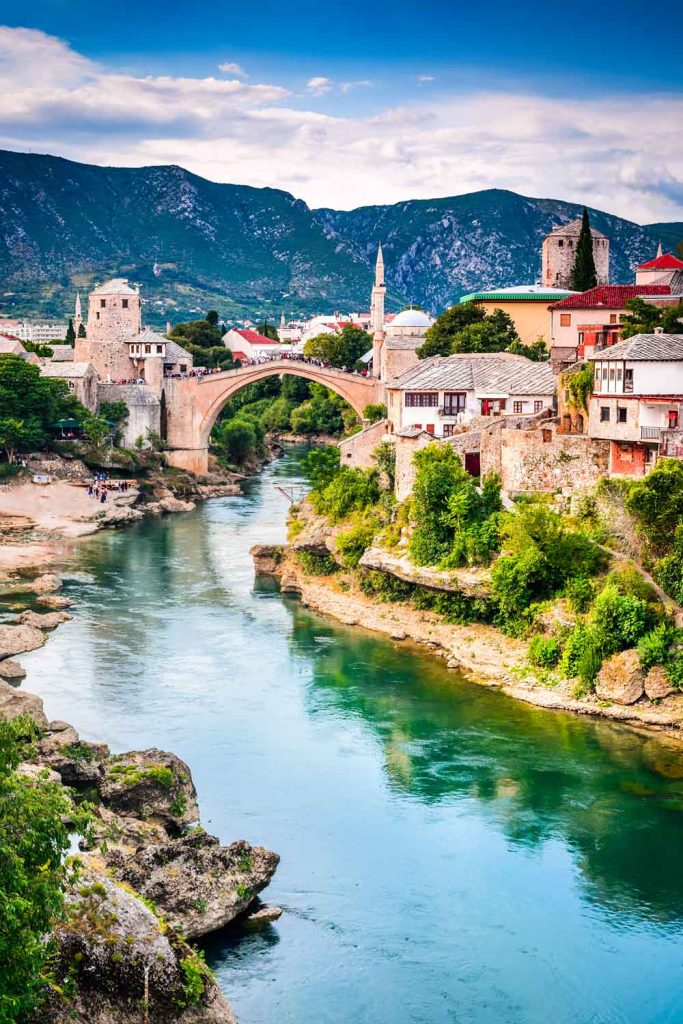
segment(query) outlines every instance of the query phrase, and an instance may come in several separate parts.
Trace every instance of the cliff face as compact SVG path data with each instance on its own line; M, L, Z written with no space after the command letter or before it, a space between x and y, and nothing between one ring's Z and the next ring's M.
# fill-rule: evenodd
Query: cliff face
M541 240L553 225L579 217L580 206L551 199L530 199L509 191L489 190L462 196L361 208L346 213L327 209L314 211L286 191L210 182L179 167L110 168L76 163L55 157L0 151L0 269L4 282L3 315L65 316L72 310L75 290L84 291L107 276L125 276L143 285L146 322L156 324L195 317L209 308L217 308L223 317L233 318L367 308L377 241L385 244L389 308L415 301L436 313L475 288L531 283L539 278ZM678 238L679 225L656 225L650 229L598 211L591 211L593 224L611 238L613 281L629 281L635 264L652 255L659 238Z

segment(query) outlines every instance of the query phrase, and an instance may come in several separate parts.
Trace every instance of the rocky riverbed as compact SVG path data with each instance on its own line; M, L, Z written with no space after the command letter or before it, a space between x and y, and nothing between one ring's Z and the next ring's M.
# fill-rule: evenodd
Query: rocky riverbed
M259 895L272 879L280 859L277 854L241 839L226 845L203 830L190 767L173 753L155 748L112 754L106 745L88 742L66 721L49 721L40 698L17 686L26 675L17 657L46 643L50 632L72 616L61 607L61 578L52 573L30 579L18 577L5 581L1 604L12 609L0 626L0 716L9 719L25 714L34 720L40 735L30 759L18 769L26 776L44 778L69 788L94 803L90 834L79 839L81 867L67 893L67 916L56 928L56 987L33 1020L37 1024L60 1024L65 1020L90 1024L132 1024L142 1019L155 1024L235 1024L233 1013L206 966L189 942L230 925L237 918L253 917L255 923L276 919L282 911L260 904Z

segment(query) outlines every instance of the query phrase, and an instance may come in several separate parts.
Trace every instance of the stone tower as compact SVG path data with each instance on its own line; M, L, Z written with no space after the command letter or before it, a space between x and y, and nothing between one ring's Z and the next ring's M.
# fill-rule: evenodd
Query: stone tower
M141 302L139 289L130 287L126 279L112 279L97 287L90 293L87 326L87 336L90 341L111 341L137 334L141 331Z
M371 295L370 324L370 329L373 334L384 329L385 288L384 265L381 243L379 243L375 271L375 279Z
M567 224L554 227L544 240L542 248L542 285L546 287L569 288L571 275L575 260L577 244L581 228L581 219L579 218ZM598 285L609 283L609 238L591 226L594 258Z

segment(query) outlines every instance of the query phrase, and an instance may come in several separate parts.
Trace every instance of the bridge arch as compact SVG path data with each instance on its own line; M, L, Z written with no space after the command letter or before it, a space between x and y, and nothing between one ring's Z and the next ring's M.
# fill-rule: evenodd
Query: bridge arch
M320 367L298 360L275 360L196 378L170 379L166 380L167 388L169 463L199 473L206 473L208 466L208 449L211 430L221 410L228 400L244 387L270 376L292 375L320 383L332 390L346 401L362 419L366 405L383 400L384 388L379 380L333 368Z

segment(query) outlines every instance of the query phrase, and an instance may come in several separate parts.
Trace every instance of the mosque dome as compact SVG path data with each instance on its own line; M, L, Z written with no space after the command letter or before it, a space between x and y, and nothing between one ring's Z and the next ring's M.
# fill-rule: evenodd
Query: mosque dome
M432 320L424 311L416 309L405 309L394 317L389 326L389 329L400 327L429 328L432 324Z

